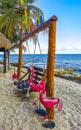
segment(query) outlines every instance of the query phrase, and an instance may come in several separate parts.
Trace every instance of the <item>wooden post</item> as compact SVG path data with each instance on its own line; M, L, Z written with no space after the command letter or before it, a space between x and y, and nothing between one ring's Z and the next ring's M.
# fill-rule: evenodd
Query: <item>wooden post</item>
M6 73L6 50L4 48L4 64L3 73Z
M18 80L22 79L21 78L21 74L22 64L22 42L20 42L19 49L19 53L18 66Z
M54 75L55 61L55 55L56 41L56 24L57 18L55 15L54 17L50 23L49 30L49 40L48 51L48 55L47 70L47 80L46 93L47 97L54 97ZM54 119L54 107L53 107L49 109L46 109L48 117L50 118L48 119Z
M8 50L7 54L8 52L8 69L9 71L10 63L10 52Z

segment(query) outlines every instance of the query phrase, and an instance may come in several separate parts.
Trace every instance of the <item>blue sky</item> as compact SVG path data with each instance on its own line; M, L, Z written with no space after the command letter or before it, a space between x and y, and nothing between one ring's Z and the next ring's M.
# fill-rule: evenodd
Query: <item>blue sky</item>
M73 53L71 54L76 53L81 53L81 0L49 0L51 1L47 0L36 0L36 3L35 1L34 5L39 7L40 8L41 8L44 13L45 17L46 20L50 18L51 16L56 15L58 18L57 25L56 46L56 53ZM47 45L48 39L47 35L39 34L40 44L41 42L43 52L45 52L47 49Z

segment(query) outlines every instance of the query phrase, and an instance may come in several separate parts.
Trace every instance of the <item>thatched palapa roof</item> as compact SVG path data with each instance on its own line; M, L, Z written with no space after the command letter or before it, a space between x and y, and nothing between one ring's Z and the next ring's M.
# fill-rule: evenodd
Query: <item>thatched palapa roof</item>
M1 32L0 34L0 48L9 49L11 48L11 44L10 40L8 40Z

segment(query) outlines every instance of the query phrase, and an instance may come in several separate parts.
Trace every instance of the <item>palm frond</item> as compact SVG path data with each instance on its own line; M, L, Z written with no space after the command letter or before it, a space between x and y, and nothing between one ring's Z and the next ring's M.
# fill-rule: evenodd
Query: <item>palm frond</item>
M13 18L15 19L14 13L15 13L15 10L13 10L13 12L8 20L8 22L5 29L5 32L4 33L6 35L8 34L8 30L10 30L11 29L11 24L14 29L14 24L12 25ZM12 32L10 31L10 32ZM14 16L14 17L13 17ZM14 23L14 22L13 22ZM10 29L9 29L10 28Z
M24 52L28 51L27 50L26 46L24 44L23 47Z
M10 50L13 50L15 47L15 49L19 48L19 44L15 43L17 44L12 44L12 46Z
M25 11L24 9L23 14L21 17L21 25L23 30L25 30L27 28L28 20L28 13L26 9Z
M21 8L25 7L25 1L24 0L20 0L20 5L23 7Z
M13 35L15 30L14 29L15 24L17 24L17 14L14 14L13 17L10 18L10 22L8 27L6 29L7 37L10 39Z
M26 30L26 28L29 30L32 23L37 20L40 15L42 15L42 16L44 20L44 15L41 9L31 4L37 0L0 0L0 1L2 4L2 10L4 14L3 13L1 17L0 15L0 31L4 33L5 33L5 34L12 42L13 43L14 43L12 47L12 49L14 48L18 48L19 46L18 41L20 41L21 37L22 32L21 34L21 32ZM37 37L34 37L33 39L34 43L35 45L37 41ZM15 5L19 5L22 7L18 9L14 8L15 7ZM24 45L23 47L24 51L26 51L26 47Z
M17 0L0 0L0 1L2 4L2 8L7 10L11 8L12 8L18 3Z
M28 3L31 4L35 2L37 0L23 0L26 2L24 3Z
M43 20L46 20L44 18L44 14L40 8L39 10L39 8L32 5L28 5L28 9L30 13L30 18L33 20L37 20L39 16L42 16Z
M14 48L17 49L19 48L19 44L15 43L17 44L12 44L12 48L9 50L14 51ZM24 52L28 51L27 50L26 46L24 44L23 47Z
M43 16L44 18L44 14L43 11L39 8L33 5L28 5L28 10L33 11L33 10L37 12L38 12L38 14Z
M2 28L7 26L5 25L8 23L8 19L9 19L13 12L13 9L9 9L11 10L7 11L7 13L1 16L0 17L0 32Z
M32 25L32 19L31 21L29 10L24 10L22 17L21 15L21 19L22 23L21 21L22 26L21 24L23 30L25 31L27 28L29 31L30 27L31 23Z
M33 36L31 40L33 40L33 43L36 44L38 40L38 35L35 35L34 38Z

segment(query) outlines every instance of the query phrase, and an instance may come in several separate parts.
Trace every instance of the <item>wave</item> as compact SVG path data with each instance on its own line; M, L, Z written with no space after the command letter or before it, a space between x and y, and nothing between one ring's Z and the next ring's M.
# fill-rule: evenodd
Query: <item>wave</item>
M77 69L76 73L81 73L81 54L56 54L55 65L55 66L63 68L72 68ZM23 62L25 65L26 66L30 65L32 63L36 66L42 67L45 66L46 68L47 63L47 59L48 55L46 54L41 54L43 55L39 54L34 54L36 55L30 54L24 54L22 55L23 59ZM16 62L14 63L18 62L18 54L10 54L10 62ZM0 60L3 60L4 55L2 54L0 54Z

